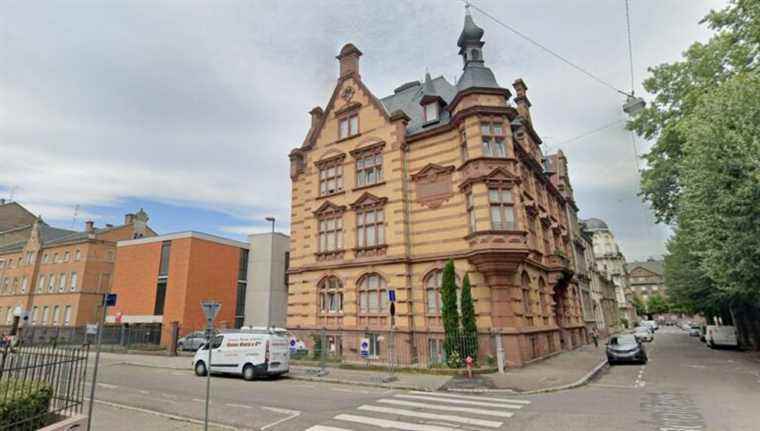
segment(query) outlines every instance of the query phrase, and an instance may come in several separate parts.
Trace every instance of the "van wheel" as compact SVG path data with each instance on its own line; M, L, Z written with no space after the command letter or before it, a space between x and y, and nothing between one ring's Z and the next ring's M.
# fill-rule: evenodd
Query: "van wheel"
M715 349L715 345L711 339L708 343L708 347L712 349Z
M244 379L248 381L250 381L254 380L255 376L255 370L253 366L254 365L248 364L244 366L242 374Z
M198 361L195 366L195 374L198 376L206 376L207 372L207 370L204 362L202 361Z

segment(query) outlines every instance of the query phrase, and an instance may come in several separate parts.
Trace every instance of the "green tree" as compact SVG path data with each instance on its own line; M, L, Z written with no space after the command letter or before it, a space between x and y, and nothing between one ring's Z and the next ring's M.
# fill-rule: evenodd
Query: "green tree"
M462 330L465 344L463 351L463 356L470 356L477 361L478 349L478 341L476 320L474 303L468 274L465 274L463 281L461 292L461 308Z
M636 294L634 294L632 299L632 303L638 316L642 316L648 313L647 312L646 306L640 296Z
M741 73L756 73L760 64L760 3L756 0L734 0L725 8L719 11L712 11L701 21L717 33L705 43L695 42L685 51L683 61L650 67L651 76L643 82L644 89L656 96L642 112L627 126L646 139L655 141L651 151L644 156L648 167L642 171L642 197L651 203L657 220L668 223L676 222L682 183L681 161L685 153L683 147L686 140L684 122L704 97L706 92Z
M451 365L452 361L458 364L460 356L458 339L460 332L460 318L457 303L457 294L455 270L453 261L449 260L444 267L442 277L442 284L440 293L441 299L441 315L445 333L444 348Z
M669 310L669 305L665 299L659 293L655 293L648 299L647 304L647 309L649 313L654 314L658 314L667 313Z

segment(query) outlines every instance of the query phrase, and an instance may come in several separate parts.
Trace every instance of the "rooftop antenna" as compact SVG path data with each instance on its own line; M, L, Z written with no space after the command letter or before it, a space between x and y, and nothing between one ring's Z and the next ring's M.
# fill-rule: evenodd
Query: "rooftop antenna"
M73 218L72 220L72 224L71 228L73 228L76 226L78 215L79 209L80 207L77 203L74 208Z

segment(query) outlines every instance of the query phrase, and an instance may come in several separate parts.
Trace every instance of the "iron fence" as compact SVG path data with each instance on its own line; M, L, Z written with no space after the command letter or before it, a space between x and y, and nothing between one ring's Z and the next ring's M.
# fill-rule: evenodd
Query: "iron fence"
M56 421L62 416L68 416L81 413L84 403L87 362L89 349L87 345L77 346L38 345L32 346L5 347L1 350L0 367L0 430L34 430Z
M135 349L154 349L159 348L161 337L161 324L135 325L122 325L107 325L103 326L102 345L104 350ZM71 345L94 344L96 340L96 334L87 334L87 326L51 326L28 325L19 328L17 337L21 345ZM10 327L0 327L0 333L10 333Z
M416 333L388 330L355 331L345 330L299 331L290 331L296 345L291 350L291 359L323 364L338 363L369 367L412 368L461 368L465 366L465 360L468 356L472 358L476 366L494 366L496 362L496 350L494 337L486 333L476 334L457 333L447 337L442 333Z

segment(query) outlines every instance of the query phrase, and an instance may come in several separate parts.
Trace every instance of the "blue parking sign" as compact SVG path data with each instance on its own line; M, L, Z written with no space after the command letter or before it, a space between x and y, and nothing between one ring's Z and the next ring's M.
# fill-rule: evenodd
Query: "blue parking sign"
M360 341L360 356L363 358L367 358L369 355L369 339L367 338L362 338Z
M388 298L390 302L396 302L396 297L395 290L388 290Z
M107 294L106 294L104 302L106 306L115 306L116 304L117 298L117 294L113 293L109 293Z

